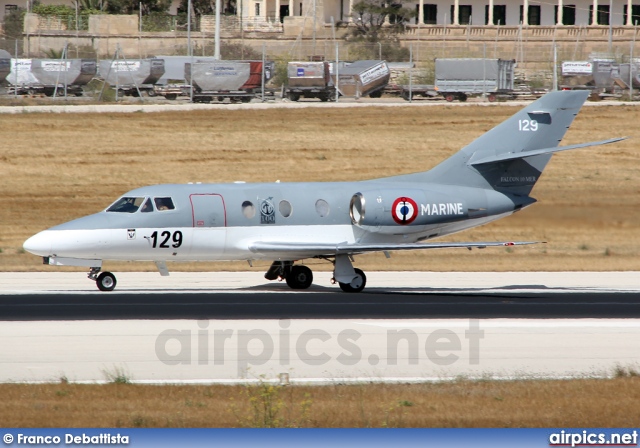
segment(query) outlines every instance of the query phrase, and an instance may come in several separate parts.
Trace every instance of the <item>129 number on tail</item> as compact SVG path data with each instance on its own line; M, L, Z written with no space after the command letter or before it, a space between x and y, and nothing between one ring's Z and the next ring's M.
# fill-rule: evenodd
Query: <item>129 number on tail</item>
M538 121L534 120L523 119L518 121L519 127L519 131L534 131L534 132L538 130Z
M171 248L169 247L178 248L181 246L183 239L183 235L181 231L176 231L172 233L168 231L162 231L159 236L158 231L154 231L151 235L152 244L152 248Z

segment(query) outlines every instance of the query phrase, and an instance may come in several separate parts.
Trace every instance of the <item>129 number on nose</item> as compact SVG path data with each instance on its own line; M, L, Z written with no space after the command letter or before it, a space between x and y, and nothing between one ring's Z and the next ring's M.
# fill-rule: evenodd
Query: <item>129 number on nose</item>
M159 236L158 231L154 231L151 235L152 244L152 248L171 248L169 247L177 248L181 246L183 239L183 235L181 231L176 231L172 233L169 231L162 231Z

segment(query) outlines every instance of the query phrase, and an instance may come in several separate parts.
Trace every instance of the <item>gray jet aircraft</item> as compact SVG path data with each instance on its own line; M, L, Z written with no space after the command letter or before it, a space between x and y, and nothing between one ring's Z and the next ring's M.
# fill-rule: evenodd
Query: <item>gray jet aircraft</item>
M49 265L85 266L90 268L89 276L101 291L114 290L117 278L110 272L101 272L103 260L153 261L162 275L169 275L166 261L265 260L273 262L265 275L268 280L283 279L292 289L306 289L312 284L313 274L307 266L294 263L306 259L322 259L333 263L333 279L344 292L361 292L366 284L366 273L352 266L353 256L366 253L441 248L479 248L530 244L534 242L507 242L429 243L425 241L485 224L510 215L536 202L529 194L554 152L617 142L620 138L562 147L558 145L589 94L585 91L557 91L546 94L429 171L365 181L325 183L259 183L162 185L143 187L126 193L103 211L56 226L32 236L24 244L24 250L39 256Z

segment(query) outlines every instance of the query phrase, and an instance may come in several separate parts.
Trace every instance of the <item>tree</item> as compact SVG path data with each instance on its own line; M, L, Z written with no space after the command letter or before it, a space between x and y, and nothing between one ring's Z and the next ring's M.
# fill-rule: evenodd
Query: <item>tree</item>
M405 24L417 14L411 8L404 8L401 4L381 3L376 0L360 0L353 5L352 14L353 22L355 25L351 33L351 37L371 42L377 42L383 39L388 39L393 37L399 33L404 32ZM386 26L387 18L389 23Z
M191 0L192 12L194 14L197 16L208 15L213 15L215 12L215 0ZM188 0L181 0L180 6L178 8L178 14L187 14L188 10Z
M192 7L192 11L196 16L209 15L215 14L215 0L191 0ZM237 8L237 0L221 0L221 14L226 15L235 15ZM188 7L188 0L181 0L180 6L178 8L178 14L186 14Z
M71 3L78 5L78 10L83 11L93 11L91 12L107 10L108 6L107 0L77 0Z
M136 0L109 0L106 6L106 10L110 13L115 14L134 14L138 12L142 9L142 14L147 15L155 12L158 13L168 13L171 4L171 0L144 0L140 1Z
M6 39L22 39L24 17L26 10L22 8L17 8L12 10L4 16L3 24L2 28Z

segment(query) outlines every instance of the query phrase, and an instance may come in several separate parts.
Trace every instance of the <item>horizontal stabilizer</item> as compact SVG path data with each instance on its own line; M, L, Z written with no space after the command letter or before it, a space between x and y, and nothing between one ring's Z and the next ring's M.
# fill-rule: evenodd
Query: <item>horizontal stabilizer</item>
M625 139L628 137L621 137L601 141L584 143L580 144L558 147L546 148L528 151L503 153L495 156L485 157L479 160L471 161L471 165L479 165L511 160L520 159L539 155L550 154L563 151L587 147L603 145L617 142Z
M254 253L278 253L280 254L291 253L292 255L304 253L308 256L325 256L345 254L357 254L369 252L395 251L402 250L446 249L449 248L465 248L470 249L477 248L515 246L537 244L542 242L463 242L441 243L409 243L405 244L393 243L355 244L340 243L336 244L312 243L270 242L256 242L249 246L250 251Z

